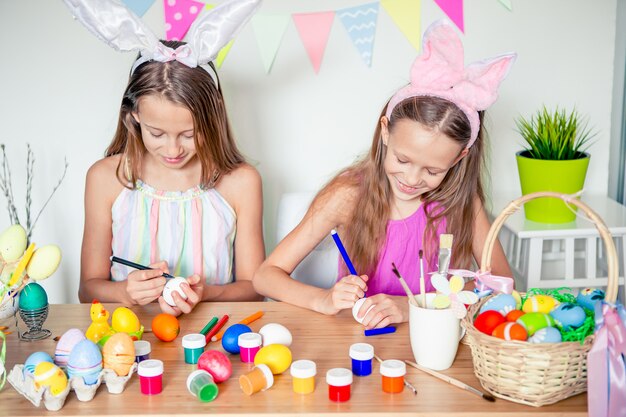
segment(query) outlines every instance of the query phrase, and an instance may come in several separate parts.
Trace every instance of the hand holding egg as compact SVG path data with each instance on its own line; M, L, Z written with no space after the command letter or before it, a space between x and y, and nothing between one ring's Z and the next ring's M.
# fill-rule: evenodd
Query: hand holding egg
M159 297L159 303L163 312L177 316L183 313L187 314L191 312L197 303L201 301L204 291L204 279L195 274L186 279L181 277L169 279L164 287L162 297Z
M145 305L150 303L159 298L162 293L167 280L163 275L164 272L169 274L168 264L164 261L148 265L151 269L139 270L134 270L128 275L126 283L126 291L135 304Z

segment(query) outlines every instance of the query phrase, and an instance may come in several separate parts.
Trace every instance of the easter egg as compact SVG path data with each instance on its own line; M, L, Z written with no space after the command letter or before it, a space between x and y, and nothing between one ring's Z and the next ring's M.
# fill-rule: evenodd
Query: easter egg
M180 325L177 318L175 316L165 313L161 313L153 318L152 323L152 331L156 337L165 342L169 342L174 340L180 332Z
M519 310L512 310L505 316L506 321L513 322L517 321L518 318L525 314L523 311Z
M111 369L119 376L127 376L135 360L135 349L133 340L127 333L117 333L108 338L102 349L104 368Z
M359 318L358 319L358 314L360 310L361 307L366 300L366 298L362 298L358 300L357 300L354 305L352 309L352 314L354 318L357 322L362 323L365 316L373 307L374 309L374 305L370 306L363 317Z
M27 246L27 238L25 229L20 224L15 224L4 230L0 236L0 254L7 263L16 262L24 253Z
M49 387L51 393L54 397L64 392L68 385L67 375L57 366L48 362L41 362L35 367L34 376L34 385L37 390L43 387Z
M516 322L522 325L526 329L528 336L532 336L537 330L547 327L551 326L555 326L555 322L553 318L549 314L538 312L530 312L532 313L527 313L520 317Z
M69 379L76 377L82 377L85 384L88 385L92 385L97 383L100 372L102 369L102 355L98 346L93 342L91 340L85 339L76 344L70 353L67 365L67 371Z
M502 323L495 328L491 336L493 336L509 341L513 340L524 341L527 339L527 333L524 327L517 323L508 321L510 322Z
M39 284L34 282L28 284L20 291L19 308L26 311L31 311L38 310L44 308L48 305L48 299L45 289Z
M274 375L282 373L290 367L292 360L292 354L288 347L278 344L266 345L258 351L255 357L254 362L255 365L264 364L268 366Z
M164 287L162 295L167 304L171 306L175 306L176 305L172 295L174 292L178 293L183 300L187 300L187 295L185 294L180 286L188 281L182 277L177 277L172 279L168 279Z
M14 291L7 291L0 299L0 321L8 318L14 316L18 309L19 303L19 295L13 296Z
M528 339L528 343L558 343L562 341L562 336L558 329L551 327L546 327L536 331L536 333Z
M262 335L263 341L263 347L272 344L279 344L287 346L290 346L292 342L292 336L289 330L284 326L280 324L276 323L270 323L265 325L260 329L258 333Z
M517 310L521 310L522 304L521 296L520 293L515 290L514 289L511 293L511 294L516 301L516 308Z
M603 290L592 288L585 288L580 291L577 296L577 303L581 306L589 310L594 311L595 307L595 304L605 299L605 294Z
M523 303L522 310L526 313L536 312L543 313L549 313L555 307L560 303L554 298L550 296L546 295L535 295L525 299L527 300Z
M52 357L48 353L39 351L40 352L35 352L28 356L24 364L23 371L23 375L33 377L33 373L37 365L42 362L47 362L54 363Z
M70 353L77 344L86 338L82 331L75 328L73 328L68 330L62 335L57 343L55 351L55 358L54 362L59 366L64 367L67 365Z
M514 297L509 294L501 293L491 298L484 303L479 310L479 314L480 314L486 311L498 311L503 317L511 311L516 309L516 301Z
M563 330L568 331L573 328L578 328L583 324L586 318L586 315L582 307L569 303L562 303L553 309L550 314L555 320L558 327L562 328Z
M228 352L232 354L239 354L240 350L238 342L239 335L253 331L246 325L237 323L230 326L224 333L222 339L222 347Z
M198 359L198 369L202 369L210 373L216 383L220 383L227 380L232 375L232 365L228 357L223 353L216 350L208 350L203 352Z
M500 324L506 322L504 316L498 312L494 310L487 310L477 316L474 322L476 329L486 334L491 335L496 327Z
M55 245L46 245L39 248L34 252L26 268L27 273L32 280L42 280L47 278L55 272L59 265L61 260L61 251L59 247Z
M112 317L111 326L115 332L119 332L130 333L135 332L139 330L141 326L138 318L134 312L128 308L124 307L119 307L114 310Z

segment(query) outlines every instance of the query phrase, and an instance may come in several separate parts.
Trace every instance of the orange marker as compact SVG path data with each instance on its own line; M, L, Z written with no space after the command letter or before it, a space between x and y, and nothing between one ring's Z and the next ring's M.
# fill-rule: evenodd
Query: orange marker
M243 324L247 325L257 320L263 316L264 312L263 311L259 311L245 318L238 322L239 324ZM218 333L210 339L212 341L216 341L220 340L223 336L225 329Z

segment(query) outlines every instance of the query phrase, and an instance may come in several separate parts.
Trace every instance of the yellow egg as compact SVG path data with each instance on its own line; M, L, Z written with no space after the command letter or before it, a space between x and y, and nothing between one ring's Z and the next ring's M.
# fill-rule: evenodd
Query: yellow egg
M140 329L140 323L138 318L135 313L131 310L125 307L119 307L113 312L112 319L112 327L114 331L119 332L129 333L136 332Z
M56 396L65 391L68 383L67 377L63 371L59 367L52 363L48 362L41 362L35 367L34 376L34 384L36 389L43 387L49 387L51 394Z
M61 260L61 251L59 247L55 245L46 245L36 250L32 256L32 257L26 269L28 276L34 280L42 280L47 278L55 272L58 267Z
M549 313L555 307L560 304L556 299L550 296L546 295L535 295L526 299L521 309L526 313L536 312L545 313Z
M273 374L281 374L290 367L292 360L292 354L288 347L278 344L270 344L260 349L257 353L254 360L254 365L264 364L269 367Z
M26 249L27 244L26 233L25 229L20 224L15 224L6 229L0 236L0 254L6 262L15 262L21 257Z
M107 340L102 349L104 368L111 369L119 376L127 376L135 360L135 353L134 342L128 334L124 333L116 333Z

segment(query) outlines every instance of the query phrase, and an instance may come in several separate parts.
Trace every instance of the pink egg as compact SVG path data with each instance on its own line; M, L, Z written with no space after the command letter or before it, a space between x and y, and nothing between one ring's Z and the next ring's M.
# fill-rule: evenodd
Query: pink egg
M81 341L86 339L86 337L82 331L75 328L71 328L64 333L60 338L56 346L55 353L55 363L59 366L63 367L67 366L69 356L74 347Z
M232 374L232 366L230 361L224 353L216 350L206 350L198 359L198 369L203 369L210 373L216 383L219 383L227 380Z

